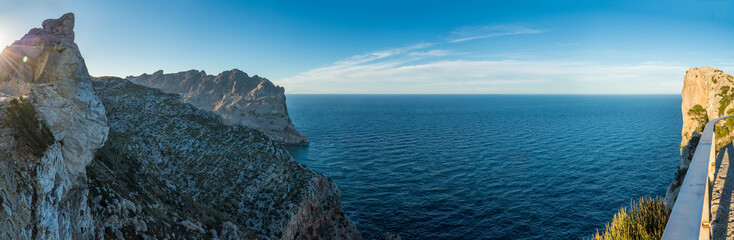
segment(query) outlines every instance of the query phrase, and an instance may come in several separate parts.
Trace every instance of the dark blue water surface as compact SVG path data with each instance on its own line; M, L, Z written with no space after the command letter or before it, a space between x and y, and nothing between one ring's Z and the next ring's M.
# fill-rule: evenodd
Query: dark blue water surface
M339 186L343 199L342 207L367 239L381 239L385 230L399 233L403 239L575 239L589 237L611 219L618 208L644 196L663 197L678 162L681 120L679 95L620 96L594 95L288 95L287 102L291 118L299 131L311 140L310 147L288 148L296 159L330 178Z

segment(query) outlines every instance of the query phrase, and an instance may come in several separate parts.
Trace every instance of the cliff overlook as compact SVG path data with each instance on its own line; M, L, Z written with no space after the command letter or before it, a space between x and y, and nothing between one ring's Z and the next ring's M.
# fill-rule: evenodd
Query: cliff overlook
M251 76L237 69L229 70L215 76L207 74L203 71L192 70L183 72L164 74L162 70L149 75L131 76L126 78L134 83L162 90L166 92L180 94L184 102L192 104L200 109L214 112L222 117L225 124L238 124L259 130L275 141L290 144L308 144L308 140L297 131L290 119L287 109L284 88L275 85L267 79L255 75Z
M734 77L719 70L704 66L700 68L692 68L686 71L684 79L684 86L681 93L682 101L681 108L683 116L683 126L681 132L681 146L684 146L691 138L694 131L700 131L701 123L705 120L713 119L730 114L734 114L734 106L730 104L734 101Z
M666 207L672 209L685 176L698 144L704 124L710 120L727 115L734 114L734 77L720 70L704 66L700 68L692 68L686 71L684 79L684 85L681 94L682 100L681 107L683 124L681 131L681 153L678 168L673 181L668 188L666 196ZM729 119L718 122L715 129L716 139L715 145L717 151L726 144L731 142L731 133L734 128L734 119Z

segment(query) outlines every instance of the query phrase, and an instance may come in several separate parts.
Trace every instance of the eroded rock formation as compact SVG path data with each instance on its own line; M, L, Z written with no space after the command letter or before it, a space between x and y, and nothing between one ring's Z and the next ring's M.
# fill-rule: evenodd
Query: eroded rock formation
M339 190L332 181L297 162L278 144L260 132L240 125L225 125L220 116L185 103L179 95L166 93L117 78L92 81L74 39L74 15L70 13L59 18L43 21L43 28L34 29L4 50L0 56L0 128L0 239L362 239L354 224L342 211ZM282 101L285 114L284 100L273 94L282 96L283 90L274 86L265 79L247 93L253 96L232 106L249 101ZM249 83L233 76L232 85L222 84L236 90ZM271 111L278 112L277 106L271 106ZM260 106L251 111L263 111Z
M680 162L674 180L668 188L666 195L666 207L672 209L685 176L700 138L700 133L703 129L703 125L708 121L727 115L734 114L734 105L731 104L734 100L734 77L720 70L704 66L700 68L692 68L686 71L684 79L684 85L681 93L682 101L681 106L683 125L681 131L681 149ZM719 147L723 145L731 134L732 122L728 123L723 121L716 126L722 131L717 132L717 140L715 144Z
M184 72L165 74L160 70L151 75L145 74L135 77L127 77L127 79L135 83L154 88L160 89L166 92L180 94L183 100L203 110L211 111L221 116L225 124L238 124L259 130L275 141L290 144L308 144L306 137L300 135L292 123L287 110L284 88L275 85L267 79L257 76L248 76L248 74L237 69L225 71L215 76L207 74L203 71L192 70Z
M95 217L101 225L97 229L99 237L122 236L128 238L175 238L198 239L218 238L229 239L361 239L356 227L340 208L341 200L339 190L333 182L294 160L282 146L270 140L260 132L240 125L224 125L219 116L208 111L203 111L183 102L179 96L139 85L117 78L101 78L93 82L107 110L111 129L109 139L87 170L93 183L91 195Z
M681 146L685 146L692 136L693 132L700 127L700 123L693 114L692 110L696 105L700 105L705 111L707 119L712 120L722 116L729 115L733 107L731 104L734 99L734 77L719 70L704 66L700 68L692 68L686 71L684 79L684 86L681 93L682 101L681 108L683 116L683 126L681 132Z
M29 141L19 141L33 136L23 135L19 128L19 119L10 119L7 112L0 113L1 124L0 129L0 205L0 239L86 239L90 237L93 223L87 203L87 181L85 168L91 161L95 150L101 147L107 136L108 130L105 110L95 93L84 61L74 40L74 14L68 13L57 19L50 19L43 22L43 28L36 28L3 50L0 60L0 107L6 110L11 100L25 95L35 113L30 117L39 119L40 124L32 128L47 128L50 132L48 145L44 144L27 146L39 152L40 156L22 150L17 146Z

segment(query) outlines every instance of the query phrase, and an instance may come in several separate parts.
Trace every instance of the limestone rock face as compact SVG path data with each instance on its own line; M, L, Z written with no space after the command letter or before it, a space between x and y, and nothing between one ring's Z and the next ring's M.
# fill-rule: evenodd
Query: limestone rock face
M681 107L683 118L683 126L681 132L682 139L681 146L685 146L690 139L693 133L699 125L698 121L693 120L688 111L696 105L700 105L705 109L709 120L728 115L727 112L732 108L731 102L721 100L734 92L734 77L719 70L704 66L700 68L692 68L686 71L684 79L684 86L681 93L682 101ZM726 92L723 92L722 87L725 89L731 89Z
M107 111L110 128L109 138L87 169L91 183L90 190L91 208L97 224L95 238L108 238L122 236L129 239L362 239L355 225L340 208L341 200L339 190L332 181L293 159L284 148L260 132L240 125L227 125L222 122L221 117L209 111L204 111L182 101L179 95L135 84L123 79L103 77L93 81Z
M307 138L299 134L288 115L284 92L284 88L275 85L267 79L257 76L248 76L248 74L237 69L225 71L215 76L208 75L203 71L192 70L178 73L164 74L162 70L156 72L151 75L145 74L135 77L127 77L127 79L137 84L160 89L166 92L180 94L183 100L203 110L211 111L221 116L225 124L238 124L259 130L275 141L290 144L308 144Z
M734 77L719 70L704 66L700 68L692 68L686 71L684 79L684 85L681 94L682 100L681 107L683 120L683 124L681 132L681 149L680 162L674 179L667 189L666 198L666 208L672 209L689 166L692 159L701 136L698 131L702 131L702 126L706 121L727 115L734 114L734 83ZM715 144L720 147L728 139L725 137L718 137ZM696 105L701 105L700 112L701 116L694 116L697 114L693 110ZM716 125L723 127L723 121ZM730 136L732 133L727 133L723 136ZM704 115L706 120L700 120Z
M43 22L43 28L36 28L3 50L0 57L0 108L5 109L10 99L25 96L35 109L37 117L53 134L53 142L40 157L29 155L18 151L16 147L18 143L13 135L16 130L5 122L7 118L4 112L0 114L0 143L0 210L0 239L85 239L91 236L93 224L87 202L87 188L86 167L93 158L95 150L101 147L107 137L108 130L105 110L95 93L85 63L77 46L74 42L74 14L68 13L57 19L50 19Z

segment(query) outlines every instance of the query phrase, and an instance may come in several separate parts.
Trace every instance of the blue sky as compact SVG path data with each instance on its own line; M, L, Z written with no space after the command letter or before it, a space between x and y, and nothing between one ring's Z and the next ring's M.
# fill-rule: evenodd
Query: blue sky
M0 46L8 45L47 18L56 18L66 12L76 13L76 39L92 75L137 75L162 69L167 73L199 68L211 74L234 68L265 77L286 88L287 93L567 93L602 94L658 93L679 94L685 70L691 67L713 66L731 74L734 70L734 4L726 1L387 1L131 1L0 0Z

